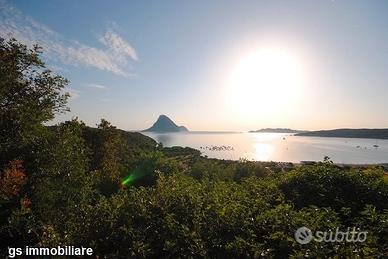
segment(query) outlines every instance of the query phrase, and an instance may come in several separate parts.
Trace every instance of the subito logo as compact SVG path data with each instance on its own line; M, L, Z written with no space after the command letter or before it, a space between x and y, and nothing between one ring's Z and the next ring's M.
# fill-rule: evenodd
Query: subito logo
M294 236L296 241L301 244L307 244L313 239L313 235L312 231L309 228L305 227L300 227L295 231Z

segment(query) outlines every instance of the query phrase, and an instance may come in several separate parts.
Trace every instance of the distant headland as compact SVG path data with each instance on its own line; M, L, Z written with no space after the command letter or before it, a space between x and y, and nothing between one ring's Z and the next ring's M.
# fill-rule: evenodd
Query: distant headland
M183 126L179 126L172 121L168 116L164 115L160 115L155 123L149 128L145 130L142 131L145 132L157 132L161 133L172 132L188 132L188 130L187 128Z
M295 130L288 128L263 128L263 129L248 131L251 133L303 133L308 131L302 130Z
M314 131L304 132L296 134L296 136L305 136L326 137L350 138L358 138L379 139L388 139L388 128L376 129L351 129L343 128L345 129L324 130Z

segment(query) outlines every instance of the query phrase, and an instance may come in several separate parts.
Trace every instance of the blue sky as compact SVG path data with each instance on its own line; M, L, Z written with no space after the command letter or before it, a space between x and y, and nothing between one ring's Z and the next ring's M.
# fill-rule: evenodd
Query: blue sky
M90 125L95 125L102 118L106 118L119 128L128 129L143 129L149 127L160 113L169 115L173 120L193 130L248 130L266 127L289 127L303 129L324 129L344 127L388 127L387 103L388 88L388 2L384 1L182 1L38 1L0 1L0 32L3 37L14 36L27 44L38 43L44 47L44 58L51 68L71 81L68 90L73 94L69 104L72 112L65 116L57 117L57 121L77 116ZM228 78L237 63L250 53L263 48L285 49L303 66L303 86L299 98L282 105L276 102L284 99L265 93L270 87L260 86L259 91L237 86L238 91L247 92L245 96L257 95L257 109L251 109L243 114L235 112L245 105L244 94L235 103L229 92ZM279 96L287 97L289 84L277 89ZM279 70L276 76L282 78L285 70Z

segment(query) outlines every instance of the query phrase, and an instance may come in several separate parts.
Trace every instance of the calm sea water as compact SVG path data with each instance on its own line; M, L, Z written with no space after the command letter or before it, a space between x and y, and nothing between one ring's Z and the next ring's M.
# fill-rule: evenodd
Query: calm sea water
M190 132L188 133L143 133L168 147L175 146L191 147L200 150L202 154L213 158L237 160L243 158L251 160L264 161L298 162L303 161L322 161L325 156L329 156L331 160L337 163L349 163L353 164L376 163L388 163L388 140L340 138L301 137L288 134L272 133L226 133L204 132Z

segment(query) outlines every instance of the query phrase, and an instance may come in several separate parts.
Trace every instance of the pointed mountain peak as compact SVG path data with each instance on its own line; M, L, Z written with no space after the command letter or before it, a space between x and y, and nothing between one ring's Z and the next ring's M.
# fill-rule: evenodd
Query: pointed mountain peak
M164 115L160 115L157 120L153 125L153 126L143 131L152 132L181 132L188 131L186 127L182 126L179 126L172 121L168 116Z
M176 124L167 116L162 114L161 116L160 114L157 120L158 121L168 121L174 124Z

